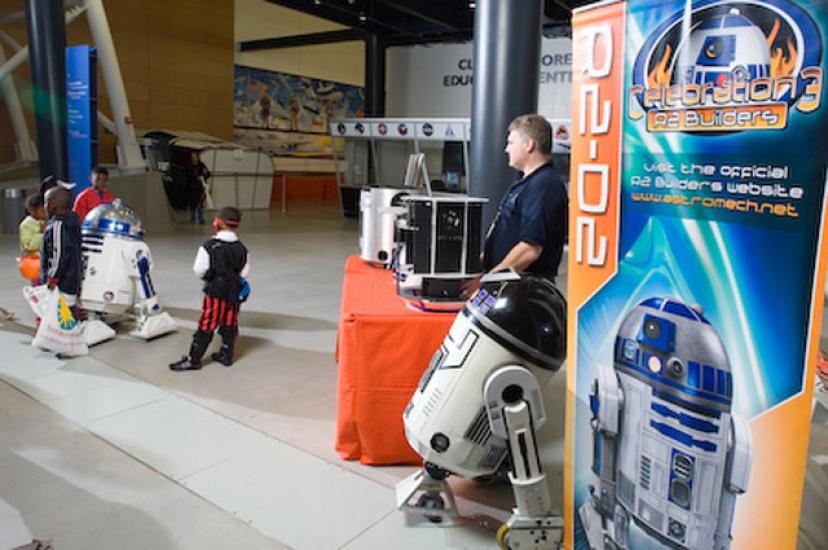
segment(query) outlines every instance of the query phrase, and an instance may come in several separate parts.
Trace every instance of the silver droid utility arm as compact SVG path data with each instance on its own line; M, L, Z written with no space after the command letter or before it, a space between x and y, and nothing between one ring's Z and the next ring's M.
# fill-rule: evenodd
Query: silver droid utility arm
M623 393L620 387L614 370L599 363L597 367L597 377L593 382L590 394L590 408L592 412L591 426L594 434L593 440L595 447L593 454L593 464L592 468L599 480L599 486L593 494L598 504L597 508L603 514L611 514L614 507L616 467L615 469L617 438L619 431L619 417L623 401Z
M752 450L752 440L748 425L739 417L735 415L731 417L731 445L728 456L726 490L735 494L741 494L746 491L750 474Z

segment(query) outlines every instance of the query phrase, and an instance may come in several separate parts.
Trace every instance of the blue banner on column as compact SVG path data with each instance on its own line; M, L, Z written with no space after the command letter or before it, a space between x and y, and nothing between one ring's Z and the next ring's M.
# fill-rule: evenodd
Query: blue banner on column
M86 188L90 186L89 177L92 167L97 164L97 106L95 49L85 45L66 47L67 96L67 133L69 160L68 158L69 180L77 185L72 189L75 196Z

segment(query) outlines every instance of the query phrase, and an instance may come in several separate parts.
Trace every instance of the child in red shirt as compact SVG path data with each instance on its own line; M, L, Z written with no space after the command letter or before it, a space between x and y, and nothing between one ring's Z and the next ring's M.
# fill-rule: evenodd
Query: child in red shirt
M97 166L92 171L90 178L92 186L79 193L75 200L73 209L78 215L82 224L88 213L93 209L101 204L109 203L115 199L114 195L108 190L108 171L105 167Z

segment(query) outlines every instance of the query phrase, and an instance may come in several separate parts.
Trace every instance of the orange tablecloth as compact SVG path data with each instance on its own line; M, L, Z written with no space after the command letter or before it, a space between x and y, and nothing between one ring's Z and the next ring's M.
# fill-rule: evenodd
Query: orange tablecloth
M337 347L339 366L337 393L337 428L335 448L343 459L360 461L366 464L420 463L419 457L407 444L404 434L402 414L433 354L440 346L455 317L453 313L428 313L411 310L397 295L390 271L370 267L356 255L346 261Z

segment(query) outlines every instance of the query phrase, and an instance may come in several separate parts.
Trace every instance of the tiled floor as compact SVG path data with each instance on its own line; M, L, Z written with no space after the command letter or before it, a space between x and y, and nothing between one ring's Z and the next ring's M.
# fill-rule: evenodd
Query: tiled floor
M34 537L54 539L56 549L229 549L242 548L353 549L495 548L492 532L471 523L445 528L408 517L395 509L394 485L415 469L410 467L370 467L340 460L334 450L336 365L333 358L343 263L357 248L356 222L340 219L336 210L298 208L287 214L246 213L240 236L251 249L253 297L243 308L237 363L230 370L211 363L199 372L171 373L165 366L187 349L200 302L198 284L189 268L196 248L209 233L206 227L180 225L174 233L149 232L148 240L157 263L153 276L163 304L179 323L180 332L147 343L123 336L93 348L91 356L62 362L29 346L33 318L23 302L13 261L0 262L0 306L17 314L18 323L0 322L0 550L27 542ZM826 548L824 513L828 513L828 466L817 459L828 454L828 422L816 425L806 495L800 549ZM559 504L562 481L564 377L562 372L544 389L550 420L544 427L542 456L555 500ZM489 515L504 515L512 503L507 486L480 487L456 479L452 482L462 510L482 510ZM0 234L0 258L14 257L15 237Z

